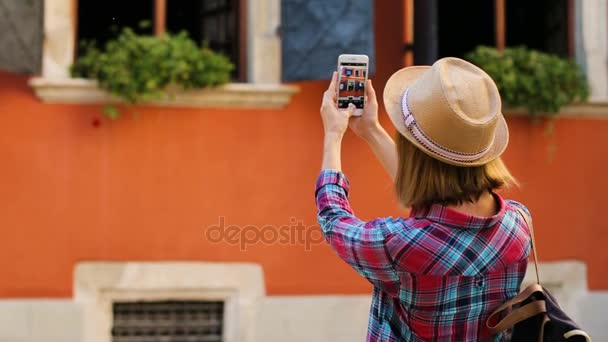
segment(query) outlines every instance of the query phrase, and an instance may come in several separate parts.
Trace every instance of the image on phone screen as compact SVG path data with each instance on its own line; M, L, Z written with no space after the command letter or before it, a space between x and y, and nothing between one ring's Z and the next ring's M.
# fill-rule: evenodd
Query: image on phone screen
M360 109L364 108L365 92L365 82L367 75L367 65L364 63L341 63L339 69L338 108L348 108L349 103L353 103L356 107Z

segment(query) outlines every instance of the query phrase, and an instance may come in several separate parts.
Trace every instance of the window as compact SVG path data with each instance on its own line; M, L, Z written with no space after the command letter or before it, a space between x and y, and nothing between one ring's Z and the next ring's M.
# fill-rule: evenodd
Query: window
M211 49L224 54L230 58L236 66L235 75L239 75L239 79L244 79L244 66L245 48L240 38L243 34L240 30L245 15L241 15L241 0L180 0L178 1L169 1L167 11L167 31L175 34L185 29L196 42L206 42Z
M77 15L78 19L76 36L78 42L87 41L94 41L98 47L102 47L110 40L115 37L120 30L127 27L133 28L138 34L153 34L152 26L146 29L139 28L140 23L146 21L151 23L154 15L154 5L152 1L148 0L133 0L125 1L119 0L87 1L79 1ZM81 46L78 46L77 55L80 55L84 52Z
M468 52L472 50L479 45L486 45L491 46L495 45L495 36L494 31L495 23L493 14L494 10L493 1L483 0L451 1L442 0L438 4L438 58L449 56L463 57Z
M282 80L286 82L305 80L327 79L336 66L336 57L345 51L370 55L370 74L374 71L374 0L351 0L347 2L316 0L305 1L299 0L130 0L87 1L66 0L29 0L25 2L15 2L18 9L37 11L24 19L20 27L29 28L41 39L43 29L45 44L27 44L28 52L35 48L42 50L42 75L44 80L70 80L68 70L78 52L77 40L92 40L101 45L117 34L123 27L137 27L142 20L150 22L151 26L139 32L159 34L186 30L194 39L228 55L237 67L235 79L255 84L280 84ZM20 42L13 34L0 36L0 43L9 47L0 53L0 67L4 65L2 57L17 48ZM285 87L257 87L272 91L279 90L285 93L294 93ZM44 24L36 29L35 22ZM43 86L40 81L35 86ZM54 89L57 82L52 82ZM40 4L44 1L44 9Z
M541 0L537 1L515 0L473 0L462 2L447 0L430 0L423 3L415 2L416 6L414 10L415 20L415 54L416 62L422 64L430 64L439 58L450 56L462 57L478 45L495 46L500 49L506 46L526 46L530 48L562 56L574 56L573 37L574 26L573 13L573 0Z
M565 57L573 55L570 39L570 30L574 29L570 26L569 13L569 0L537 0L533 1L517 0L509 0L505 2L506 20L506 45L511 46L524 45L530 48L547 52Z
M15 30L8 29L5 21L0 20L0 28L5 28L0 38L0 69L32 73L40 76L31 78L29 83L40 100L47 103L106 103L115 99L99 88L94 80L73 79L68 72L78 52L77 40L85 38L102 43L114 35L121 27L132 26L143 19L151 23L146 32L157 34L184 29L195 39L203 41L227 54L234 61L237 68L233 82L216 89L204 89L175 93L153 104L183 107L230 108L281 108L288 104L294 94L298 92L299 86L280 84L284 64L297 65L281 57L283 42L278 33L285 2L298 0L129 0L117 1L39 0L9 1L10 7L0 5L0 17L20 18L10 23L15 25ZM289 40L303 42L302 33L289 31L300 36ZM30 54L32 58L24 58L25 53ZM327 64L335 64L335 57Z
M430 65L439 58L449 56L462 57L476 46L481 45L494 46L499 49L509 46L523 45L530 48L565 57L575 58L587 77L591 91L590 102L605 102L608 98L608 50L605 45L608 40L608 27L607 23L608 3L604 0L540 0L536 1L514 0L471 0L467 1L435 0L404 0L404 15L403 30L404 52L403 58L405 65Z
M113 302L113 313L112 342L140 342L144 341L157 342L199 341L218 342L222 341L222 333L224 311L223 302L213 301L141 301L137 302Z
M265 294L263 272L261 267L252 263L189 262L80 262L74 270L74 298L82 308L82 341L113 342L176 341L214 341L221 337L222 342L255 342L256 316Z
M234 79L245 81L245 58L244 35L241 31L243 15L241 0L180 0L176 1L160 0L108 0L104 1L78 1L77 41L95 41L98 46L102 46L109 40L116 36L123 28L128 27L135 29L139 34L154 34L159 35L165 32L175 33L186 31L192 39L201 45L205 44L210 48L229 57L235 66ZM138 25L143 22L153 24L143 28ZM82 53L81 46L76 53Z

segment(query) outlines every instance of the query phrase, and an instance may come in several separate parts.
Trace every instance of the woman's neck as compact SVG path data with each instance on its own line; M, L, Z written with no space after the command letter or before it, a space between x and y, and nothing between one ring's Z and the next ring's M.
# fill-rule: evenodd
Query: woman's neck
M452 205L446 206L449 208L468 215L482 217L489 217L493 216L499 211L498 204L492 193L486 191L481 195L477 201L471 202L463 202L462 204Z

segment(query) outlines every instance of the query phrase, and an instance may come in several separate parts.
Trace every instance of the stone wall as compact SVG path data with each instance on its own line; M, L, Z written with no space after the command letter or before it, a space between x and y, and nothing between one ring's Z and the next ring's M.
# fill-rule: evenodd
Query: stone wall
M371 301L370 295L337 295L305 296L265 296L256 310L257 314L254 322L255 340L262 342L302 341L335 342L364 341L367 328L368 314ZM23 300L0 300L0 342L82 342L84 338L83 326L85 310L79 302L68 299L51 300L47 299L33 299ZM605 323L608 315L608 291L587 291L585 265L579 262L566 261L540 264L541 279L557 298L564 309L589 332L594 341L608 341L608 327ZM533 266L529 266L524 285L534 281Z
M348 296L272 296L265 299L262 306L256 329L257 342L281 342L285 341L296 342L312 341L319 342L342 342L364 341L366 334L370 297L366 295L352 295ZM0 342L82 342L82 311L80 306L71 300L1 300L0 305ZM608 329L606 322L608 303L608 291L590 293L580 301L581 325L587 330L594 341L608 341Z

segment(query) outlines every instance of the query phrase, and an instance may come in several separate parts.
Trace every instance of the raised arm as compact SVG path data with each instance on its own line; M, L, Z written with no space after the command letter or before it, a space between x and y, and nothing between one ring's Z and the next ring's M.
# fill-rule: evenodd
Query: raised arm
M317 182L315 195L318 212L318 221L327 240L337 254L360 274L376 286L381 287L384 291L395 294L399 287L399 279L393 263L386 248L391 236L389 227L385 225L383 220L364 222L355 216L348 202L349 185L345 175L341 171L341 145L343 134L347 130L349 120L355 109L352 103L347 110L338 110L336 103L337 76L334 72L329 88L324 95L321 111L324 128L324 147L321 173Z
M361 117L352 117L349 123L349 126L353 132L368 143L376 157L380 162L393 181L396 176L398 165L397 153L395 144L393 140L379 122L378 117L378 104L376 94L371 80L368 80L365 87L367 100Z

